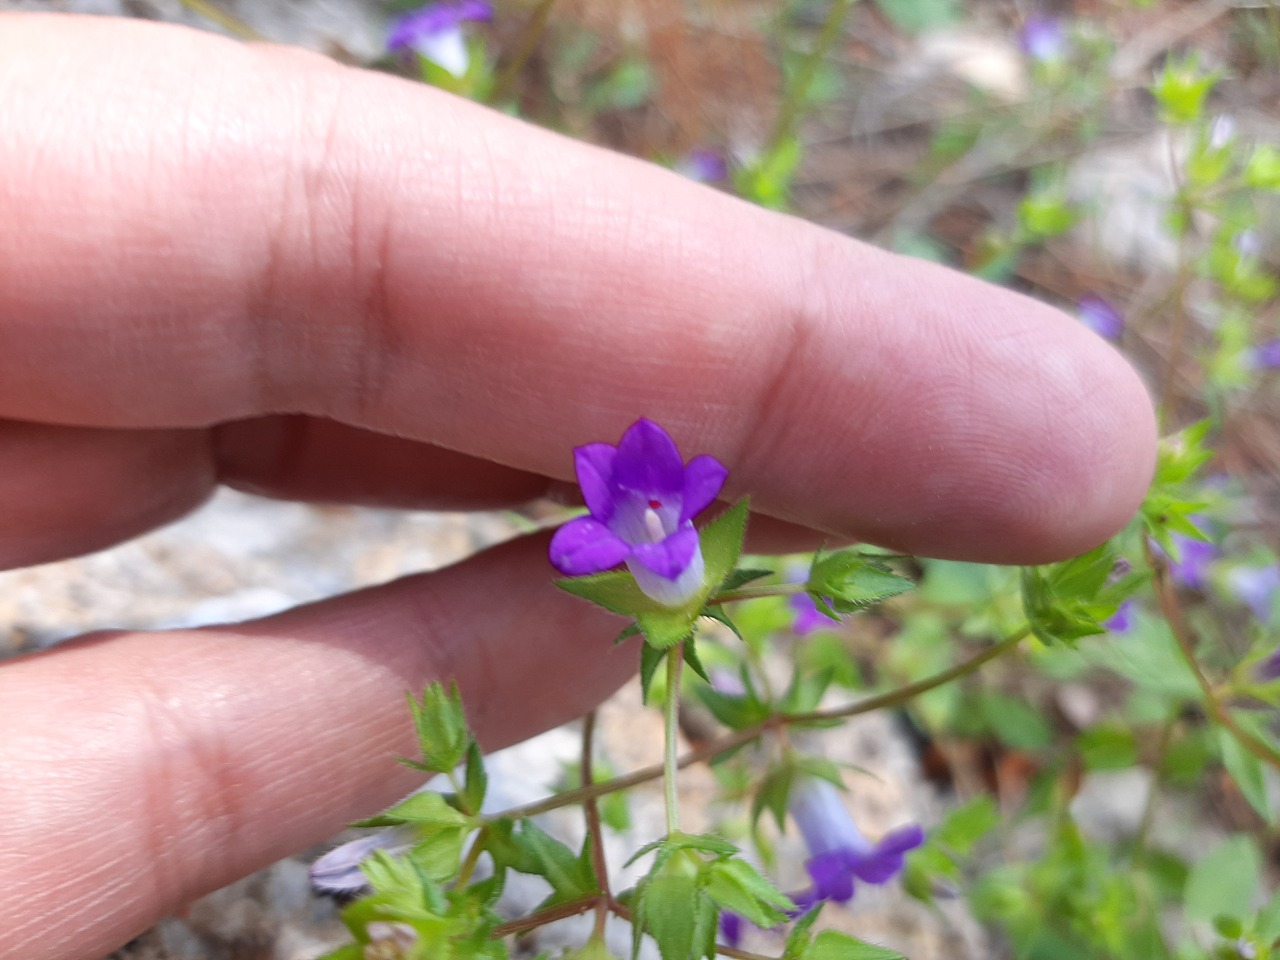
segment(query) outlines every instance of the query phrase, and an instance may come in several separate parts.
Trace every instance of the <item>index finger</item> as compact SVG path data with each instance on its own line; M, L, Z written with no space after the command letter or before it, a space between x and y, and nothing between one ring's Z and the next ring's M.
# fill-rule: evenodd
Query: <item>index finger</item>
M550 476L568 476L570 446L614 438L640 414L664 423L688 454L710 452L731 466L729 493L751 491L755 509L794 522L919 553L996 561L1037 562L1088 548L1116 529L1137 506L1153 465L1153 416L1143 387L1123 360L1089 332L1052 309L936 266L911 261L701 188L657 168L567 140L418 85L352 70L296 52L251 47L161 26L10 14L0 32L0 199L8 214L0 239L0 417L97 426L192 426L275 412L303 412L410 437Z

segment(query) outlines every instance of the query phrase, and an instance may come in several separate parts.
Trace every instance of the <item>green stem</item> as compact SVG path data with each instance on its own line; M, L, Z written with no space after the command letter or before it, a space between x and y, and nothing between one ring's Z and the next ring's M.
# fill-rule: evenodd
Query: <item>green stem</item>
M207 0L179 0L183 5L197 14L217 24L242 39L254 41L260 41L265 39L260 33L243 21L224 11Z
M684 644L680 643L668 652L666 677L667 685L664 713L664 754L663 769L667 834L671 835L679 832L678 794L676 776L679 767L678 746L679 686Z
M848 717L899 704L974 671L1017 646L1029 634L1029 627L1024 627L1005 639L957 665L932 676L881 695L872 696L845 707L805 714L786 715L776 714L757 724L706 744L680 758L675 767L681 769L705 761L750 742L765 732L791 723ZM664 776L668 767L664 761L612 779L555 795L542 800L503 811L491 819L505 818L520 819L534 816L600 796L631 788Z
M588 796L583 803L587 832L591 846L591 859L600 895L597 900L593 936L599 938L604 936L608 915L608 904L612 897L609 884L607 863L604 855L603 836L597 798ZM593 746L596 712L591 710L583 720L581 756L581 782L584 787L594 783L593 762Z
M801 583L783 583L779 584L749 585L720 593L707 601L708 605L720 605L725 603L774 596L790 596L805 592L808 585Z
M838 38L846 17L857 0L835 0L813 48L809 51L793 81L788 88L771 136L769 150L774 149L792 135L812 83L819 67Z
M543 35L550 15L556 0L541 0L521 34L520 44L515 54L494 84L493 91L489 98L490 103L499 104L510 94L520 73L527 64Z
M601 898L597 896L589 896L548 908L518 919L501 924L493 930L494 937L503 937L533 929L556 921L583 914L592 909Z

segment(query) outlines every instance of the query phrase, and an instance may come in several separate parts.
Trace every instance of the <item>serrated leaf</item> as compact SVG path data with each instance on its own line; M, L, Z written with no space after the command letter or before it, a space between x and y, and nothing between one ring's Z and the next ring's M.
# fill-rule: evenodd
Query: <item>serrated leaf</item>
M843 550L831 554L815 556L805 588L812 595L819 610L830 615L832 608L837 613L848 613L896 596L914 588L914 582L893 572L880 558L862 554L855 550Z
M795 910L795 904L772 885L747 862L737 858L728 858L710 864L705 868L704 888L708 896L720 907L741 915L758 927L768 928L785 921L788 911Z
M801 956L802 960L906 960L905 956L899 952L863 941L849 935L832 930L824 930L819 933Z
M477 821L450 805L442 794L432 791L421 791L410 796L378 816L354 823L353 827L384 827L410 823L429 828L434 827L442 828L477 825Z
M543 908L598 893L599 888L590 860L585 841L583 850L577 856L564 844L549 835L530 820L525 820L513 838L516 844L528 854L527 863L533 864L533 869L521 871L541 876L553 887L553 893L539 908Z
M418 866L433 882L441 883L455 876L460 866L462 854L466 841L472 830L471 826L436 829L414 845L405 857Z
M774 574L772 570L753 568L740 568L732 571L723 581L716 590L717 594L735 590L747 584Z
M708 683L711 683L710 678L697 653L695 640L690 639L682 648L683 662L689 666L698 676Z
M825 901L819 901L795 922L785 941L784 952L781 960L798 960L811 943L810 931L819 916Z
M695 695L720 723L733 730L740 730L764 721L769 715L769 708L749 695L733 696L723 694L711 687L698 686L694 691Z

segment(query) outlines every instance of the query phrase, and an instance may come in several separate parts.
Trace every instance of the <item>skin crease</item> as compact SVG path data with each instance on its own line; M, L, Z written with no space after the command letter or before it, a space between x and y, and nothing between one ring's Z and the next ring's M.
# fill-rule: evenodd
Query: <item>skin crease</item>
M1142 383L1106 344L1051 307L718 195L667 172L553 135L417 85L349 69L294 50L247 46L171 27L102 19L0 14L0 505L6 520L0 563L11 567L98 549L192 510L221 482L275 497L453 509L519 503L570 481L573 445L616 438L640 414L664 424L687 456L710 452L731 468L727 499L749 492L762 519L936 556L1003 562L1045 562L1090 548L1122 525L1139 503L1154 462L1154 418ZM496 748L585 712L633 672L636 651L609 645L618 622L554 590L541 536L510 543L450 568L244 624L173 633L106 633L0 666L0 926L9 949L26 960L95 960L195 896L329 835L414 786L394 757L414 749L402 692L455 676L485 747Z

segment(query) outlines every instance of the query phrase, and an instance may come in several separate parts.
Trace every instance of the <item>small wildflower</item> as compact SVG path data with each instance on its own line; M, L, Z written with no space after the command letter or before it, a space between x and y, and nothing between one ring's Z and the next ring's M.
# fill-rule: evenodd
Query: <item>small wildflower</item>
M1090 293L1082 296L1078 302L1079 318L1085 325L1106 339L1117 340L1124 334L1124 320L1122 316L1111 303L1099 295Z
M1280 679L1280 646L1256 664L1254 671L1255 678L1260 682L1267 683Z
M1060 61L1065 57L1068 46L1068 39L1060 19L1039 14L1032 14L1026 18L1020 36L1020 45L1025 53L1033 60L1040 63L1048 63Z
M1171 535L1176 549L1169 565L1170 574L1175 583L1187 588L1201 590L1207 586L1209 566L1218 556L1218 549L1212 543L1175 533Z
M804 838L811 855L805 866L814 882L814 887L791 898L804 911L820 900L847 901L853 897L855 879L874 884L885 884L900 872L904 864L905 854L923 843L925 835L918 825L912 824L890 832L874 843L867 839L856 826L835 786L824 780L810 778L793 788L789 803L790 812Z
M1115 634L1124 634L1129 632L1133 626L1135 612L1137 608L1137 602L1131 598L1122 602L1113 615L1102 624L1108 631Z
M722 154L710 148L699 148L691 151L675 164L674 170L700 183L719 183L728 179L728 167Z
M384 850L393 855L403 854L411 848L416 840L416 835L411 828L394 827L365 835L341 845L318 858L310 867L309 874L313 888L320 893L335 894L356 894L367 888L368 882L359 865L377 850Z
M1260 567L1236 567L1227 576L1227 585L1233 595L1248 606L1258 620L1264 624L1269 623L1272 618L1273 599L1280 586L1280 568L1273 564Z
M1247 356L1247 365L1253 369L1270 370L1280 370L1280 339L1271 339L1249 349Z
M702 589L705 569L698 533L691 520L714 501L724 483L728 470L714 458L703 454L684 464L674 441L659 425L643 417L628 428L616 447L605 443L586 444L574 450L576 475L590 515L574 519L557 530L550 543L550 562L564 574L574 576L603 572L625 562L642 592L664 605L675 607L686 603Z
M467 22L490 21L493 15L493 5L487 0L442 0L401 15L394 20L387 41L387 48L393 52L411 50L457 77L466 75L470 62L463 25Z

